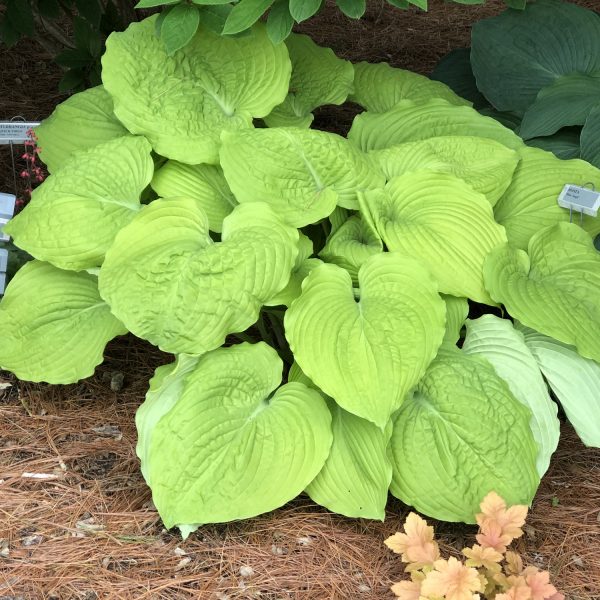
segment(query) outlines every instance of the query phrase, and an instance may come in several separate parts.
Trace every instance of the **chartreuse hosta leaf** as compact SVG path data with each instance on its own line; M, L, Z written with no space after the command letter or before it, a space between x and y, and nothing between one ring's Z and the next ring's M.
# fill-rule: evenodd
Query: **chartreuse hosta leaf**
M106 52L102 60L102 75L104 86L113 98L115 114L132 133L145 135L151 142L154 149L163 156L190 164L218 162L219 135L222 131L249 128L253 118L267 116L274 107L283 101L288 91L291 67L285 44L272 45L262 24L258 24L246 35L238 37L221 36L201 26L191 42L171 56L167 55L164 43L155 34L155 16L130 25L125 32L111 34L108 39Z
M285 41L292 64L292 70L289 93L283 103L275 108L264 120L269 127L286 126L309 127L313 119L312 111L320 106L330 104L338 105L343 103L353 88L354 70L352 63L337 57L331 49L318 46L307 35L292 34Z
M299 494L320 471L329 453L332 441L330 413L323 398L317 391L299 383L289 383L280 387L283 365L275 350L260 342L218 349L196 358L184 357L169 370L163 369L153 381L147 400L150 406L141 408L136 422L141 434L138 449L146 478L152 490L153 499L166 527L179 526L188 533L195 525L249 518L281 506Z
M102 362L104 349L108 341L127 332L124 326L111 314L109 306L100 299L96 277L88 274L61 270L47 263L32 261L21 268L9 284L0 306L0 329L2 336L0 347L0 368L9 370L22 380L60 384L73 383L93 374L95 367Z
M265 302L265 305L270 306L284 305L289 306L296 298L300 296L302 283L311 271L323 262L316 258L310 258L313 253L313 243L310 238L300 232L298 245L299 251L296 257L289 281L285 288L279 292L272 298Z
M511 184L494 209L496 220L505 227L510 244L525 250L531 237L541 229L562 221L567 223L570 218L569 211L558 206L558 197L566 184L591 185L600 190L600 170L581 160L560 160L551 153L536 148L524 147L519 151L521 161L515 171ZM593 235L600 233L600 219L584 215L582 221L584 228ZM579 223L581 218L577 214L574 218Z
M334 512L346 516L384 520L385 510L392 473L391 465L386 450L392 431L390 420L383 431L372 423L344 410L331 399L327 399L332 418L333 441L329 455L322 469L306 490L312 500ZM317 389L313 382L303 373L297 363L293 363L288 376L288 381L296 381Z
M155 192L162 198L183 196L196 200L207 216L210 230L221 233L224 219L238 203L230 190L220 167L206 164L190 165L171 160L165 163L154 175L151 185Z
M72 270L83 270L100 266L118 231L131 221L140 209L139 196L152 179L153 167L150 145L144 137L125 136L80 152L65 161L62 167L33 192L32 199L26 208L4 227L4 231L14 238L15 244L36 258L49 262L60 268Z
M442 99L432 99L425 103L419 103L408 100L403 100L390 110L383 113L367 112L360 114L354 119L348 138L364 151L377 150L408 142L443 136L476 136L494 140L512 149L517 149L523 145L521 138L492 118L483 116L471 107L453 105Z
M467 333L463 348L466 353L482 356L490 362L499 376L506 381L515 398L531 410L532 416L530 424L533 435L538 445L537 469L540 477L544 475L550 464L551 457L557 447L560 435L560 423L557 417L557 405L551 400L547 388L535 359L525 343L522 333L516 330L510 320L504 319L488 314L477 319L466 321Z
M353 283L357 282L359 268L372 256L383 252L383 243L375 231L360 216L354 215L347 220L330 235L325 246L320 252L320 256L329 263L336 264L346 270L351 275Z
M321 131L292 128L268 128L224 133L221 151L221 163L227 182L240 203L268 202L286 222L297 227L305 226L330 215L338 204L344 208L358 209L357 192L363 189L373 189L383 185L385 178L372 160L341 136Z
M580 438L587 446L600 447L600 363L581 357L573 346L569 346L526 327L518 325L524 336L525 342L537 361L541 370Z
M515 398L506 384L487 361L480 357L469 355L450 345L444 345L411 396L404 403L394 417L394 428L389 450L393 468L393 476L390 489L393 495L425 514L441 520L473 523L482 497L493 490L500 494L508 504L530 504L539 483L539 476L536 469L537 446L529 426L531 412Z
M355 73L354 80L354 90L350 99L372 113L381 113L393 109L401 100L410 100L418 104L422 104L434 98L440 98L454 105L472 105L469 101L458 96L446 85L438 81L434 81L422 75L405 70L392 67L387 63L376 63L360 62L354 66Z
M493 206L503 194L510 184L513 173L519 160L516 152L497 142L482 137L464 136L443 136L403 144L372 152L388 179L409 172L425 170L452 174L466 181L477 191L485 195Z
M416 384L435 355L444 335L445 307L437 292L437 284L421 264L411 258L391 253L382 253L369 258L361 267L358 274L359 288L353 288L351 276L343 269L333 264L324 264L313 270L303 283L301 296L291 305L285 316L286 335L295 358L308 377L344 409L375 424L383 430L391 414L400 406L409 390Z
M446 295L441 295L446 305L446 333L444 338L444 342L448 342L455 346L461 337L461 332L467 318L469 311L468 299L459 297Z
M200 354L223 344L228 334L245 330L257 320L261 306L287 285L297 252L298 234L296 229L283 224L267 204L261 203L239 206L223 221L222 242L214 244L209 235L207 217L194 199L179 198L158 200L143 209L133 222L118 235L100 271L99 280L101 293L113 311L135 335L147 339L167 352L193 354Z
M494 221L492 208L485 197L472 189L468 184L452 175L418 171L393 178L384 189L368 192L362 195L363 214L373 225L390 251L412 256L423 262L438 281L440 291L446 294L470 298L479 302L493 304L483 284L483 262L489 251L507 241L504 229Z
M484 268L484 278L486 286L494 300L503 304L511 315L527 326L567 344L574 345L582 356L600 361L600 275L600 254L594 247L592 238L575 224L560 223L542 230L530 239L528 253L507 244L496 249L487 257Z
M35 131L40 149L40 156L48 168L48 172L55 172L73 154L102 143L128 134L127 130L118 120L113 112L113 102L111 97L101 85L73 95L57 106L53 113L38 126Z
M583 125L592 109L600 101L600 71L597 78L577 73L561 76L548 86L541 89L535 101L524 114L519 133L523 139L527 139L555 134L562 128L570 126Z
M600 75L600 17L594 12L561 0L539 0L528 4L524 12L509 10L496 17L483 20L474 25L472 35L471 62L479 89L498 110L524 112L535 100L540 90L554 83L561 76L575 73L593 75Z

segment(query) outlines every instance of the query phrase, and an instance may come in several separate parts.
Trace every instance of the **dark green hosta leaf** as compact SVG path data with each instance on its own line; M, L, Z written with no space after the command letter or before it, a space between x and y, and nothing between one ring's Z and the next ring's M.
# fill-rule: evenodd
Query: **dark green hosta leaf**
M528 253L507 244L496 249L487 257L484 268L485 283L493 299L505 306L510 315L525 325L567 344L572 344L583 357L600 361L600 266L600 255L594 247L592 237L575 224L560 223L543 229L530 239Z
M600 103L591 111L581 132L581 158L600 168Z
M289 0L276 0L269 12L267 20L267 32L271 41L275 44L280 43L288 37L292 30L294 24L294 20L289 9Z
M290 12L295 21L299 23L311 17L320 9L323 0L289 0L289 4Z
M478 89L471 65L470 58L471 48L459 48L452 51L440 60L430 75L431 79L442 82L448 86L459 96L473 103L473 106L478 109L489 104L487 100Z
M84 272L78 273L62 270L40 261L31 261L21 268L8 286L0 307L0 325L3 340L0 346L0 368L9 370L24 380L57 384L73 383L93 374L95 367L102 362L104 349L108 341L127 332L123 325L111 314L110 307L102 301L98 292L97 278Z
M564 160L569 160L581 157L581 151L580 140L581 130L578 128L566 128L553 135L544 137L534 138L527 140L527 145L545 150L552 153L557 157Z
M8 21L14 30L24 35L33 36L35 32L35 25L33 17L33 12L30 4L30 0L7 0L6 5L5 17Z
M296 497L315 477L324 465L332 443L331 417L325 401L317 391L297 382L281 385L283 363L275 351L262 341L254 345L244 344L218 349L198 357L181 356L176 363L160 368L151 382L149 391L136 416L138 435L137 452L141 459L143 473L152 491L153 499L166 527L179 526L185 536L199 525L249 518L275 509Z
M471 61L479 89L498 110L524 113L534 102L540 90L554 83L557 78L574 73L592 76L600 76L600 16L590 10L559 0L540 0L528 4L524 11L507 11L499 16L480 21L473 26Z
M540 91L535 101L524 114L519 131L520 136L526 140L536 137L552 135L562 128L569 126L584 125L593 107L597 105L600 100L600 77L591 77L575 73L560 77Z
M366 0L336 0L336 3L340 10L347 16L354 19L358 19L362 17L365 12L366 8Z
M425 514L438 519L474 523L481 499L494 489L510 504L530 504L540 481L536 468L537 447L529 426L531 412L517 400L489 363L482 358L468 355L454 347L444 345L412 394L394 417L394 429L390 445L393 473L390 489L393 495Z

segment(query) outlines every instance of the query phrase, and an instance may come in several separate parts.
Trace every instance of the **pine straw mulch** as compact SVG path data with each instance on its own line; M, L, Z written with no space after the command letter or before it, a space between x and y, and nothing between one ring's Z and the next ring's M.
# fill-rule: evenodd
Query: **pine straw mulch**
M372 599L390 597L389 584L403 575L399 561L382 544L383 539L399 528L408 510L391 498L385 524L341 518L313 505L303 497L272 514L241 523L203 528L183 543L176 532L164 531L141 476L135 452L134 416L154 368L170 359L138 341L125 337L109 345L106 362L93 378L72 386L48 386L19 383L5 374L12 387L0 391L0 600L141 599L234 598ZM556 584L571 600L599 600L600 594L600 451L584 448L570 427L565 424L562 441L537 496L520 549L530 563L552 571ZM501 11L504 4L495 0L482 7L465 7L434 0L429 14L397 11L374 1L363 21L350 22L329 6L318 18L298 28L350 60L388 61L394 65L427 74L441 56L453 48L468 45L471 22ZM46 117L63 97L55 88L62 73L34 43L24 41L9 51L0 48L0 120L20 114L30 121ZM439 528L445 549L454 553L471 540L472 528L440 523ZM353 112L325 109L317 115L319 126L344 132ZM0 147L0 191L12 191L12 173L8 149ZM596 0L581 0L576 3L593 8ZM124 375L124 388L115 390Z
M134 416L154 368L170 358L128 336L109 345L106 362L92 378L71 386L45 386L19 382L3 374L12 385L0 393L0 598L47 599L185 599L189 598L242 599L378 599L390 597L389 583L403 576L400 561L383 546L383 539L399 528L408 509L392 498L385 523L348 519L334 515L302 498L271 514L244 522L204 527L183 543L176 531L165 532L140 473L135 448ZM555 583L572 600L600 599L600 451L584 448L568 425L564 425L562 442L537 496L523 539L517 544L529 563L552 571ZM454 552L472 542L473 527L439 524L444 549ZM122 390L116 389L124 376Z

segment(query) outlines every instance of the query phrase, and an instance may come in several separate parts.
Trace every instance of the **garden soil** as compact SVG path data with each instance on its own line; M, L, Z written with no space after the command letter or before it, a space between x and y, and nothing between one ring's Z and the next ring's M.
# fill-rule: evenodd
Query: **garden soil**
M184 543L175 531L164 531L138 468L134 416L155 367L170 361L170 357L129 336L108 345L105 362L92 378L71 386L48 386L18 382L9 375L0 373L0 600L66 600L253 599L391 599L389 585L403 576L401 561L382 544L385 538L400 528L409 509L391 498L385 523L348 519L331 514L302 497L274 513L243 522L203 527ZM559 448L537 494L523 537L516 545L529 563L552 572L555 585L571 600L600 600L600 450L586 449L565 423ZM333 47L339 55L355 60L383 61L426 74L449 49L468 45L471 22L501 11L501 2L489 2L486 7L449 6L438 0L427 14L414 10L401 12L374 1L363 21L351 22L328 7L320 17L300 28L321 43ZM44 118L63 97L55 90L61 75L44 51L32 42L20 42L16 48L0 51L0 120L20 115L29 120ZM474 528L441 523L437 528L444 550L454 554L473 541ZM344 133L353 114L350 109L322 109L317 116L319 126ZM0 147L0 191L12 191L14 183L9 149ZM598 2L577 2L592 9Z

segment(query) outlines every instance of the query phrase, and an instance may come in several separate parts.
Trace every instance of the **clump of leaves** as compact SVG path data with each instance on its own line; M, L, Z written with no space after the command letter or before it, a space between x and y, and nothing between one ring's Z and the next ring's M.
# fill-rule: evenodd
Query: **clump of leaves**
M472 100L483 113L495 117L515 130L529 145L551 151L561 158L582 158L596 166L600 166L600 21L599 13L561 0L538 0L527 5L524 11L508 10L501 15L483 20L474 25L472 32L472 48L453 51L436 68L433 77L447 83L459 94Z
M475 516L480 531L476 536L477 543L461 550L465 558L461 561L454 557L442 559L434 534L434 529L423 519L415 513L410 513L405 521L403 533L397 533L385 540L385 544L394 552L401 555L402 561L407 564L405 571L410 573L410 579L394 584L391 589L400 600L478 600L484 598L488 600L564 600L564 596L550 582L550 574L535 567L524 567L522 559L518 553L507 549L511 543L523 535L523 527L528 511L527 506L515 505L508 507L502 498L494 492L489 492L480 505L481 512Z
M193 37L201 24L215 32L225 35L243 34L257 21L265 17L268 35L275 44L287 39L295 24L300 23L316 15L325 4L319 0L140 0L135 8L151 8L164 5L156 30L157 34L164 42L167 53L171 54L185 46ZM367 0L336 0L336 5L343 14L352 19L360 19L365 13L367 6ZM405 9L415 6L424 10L428 10L428 0L387 0L388 4L398 8ZM505 0L506 4L515 8L523 8L527 0ZM486 0L451 0L463 4L483 4Z
M275 509L303 492L330 510L352 517L384 519L388 491L427 515L451 521L474 522L480 499L494 489L512 504L529 504L558 444L559 424L549 385L586 444L600 445L600 328L600 257L590 238L600 232L600 220L585 215L577 226L556 200L565 183L600 182L600 171L583 161L561 161L543 150L528 148L514 132L482 115L444 85L388 65L350 64L301 35L273 45L264 24L256 23L247 35L227 37L202 28L184 48L170 55L155 34L158 15L109 36L100 86L68 98L36 131L51 175L33 193L31 203L4 228L34 258L13 279L0 306L0 365L25 380L70 383L92 374L108 341L129 331L177 357L157 370L136 419L141 468L166 527L178 526L185 535L204 523L246 518ZM342 104L348 97L363 107L346 136L313 129L313 111L323 104Z

